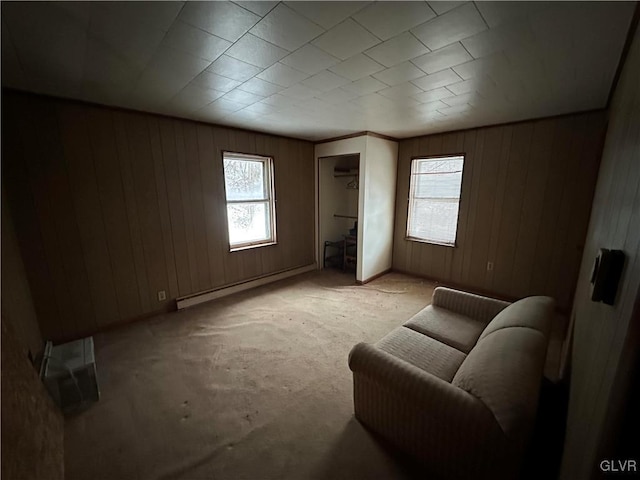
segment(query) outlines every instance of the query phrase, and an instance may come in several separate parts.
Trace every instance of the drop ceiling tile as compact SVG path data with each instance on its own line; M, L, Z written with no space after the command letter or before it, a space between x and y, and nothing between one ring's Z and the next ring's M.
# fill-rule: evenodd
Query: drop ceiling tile
M460 77L450 69L447 69L412 81L412 83L426 91L432 90L437 88L446 86L460 81Z
M411 31L419 40L432 50L436 50L474 35L487 29L486 25L473 3L469 3L465 5L450 11L416 28Z
M70 2L60 2L64 5L74 6L76 5L88 4L103 11L109 11L109 13L116 16L122 21L128 19L135 19L147 25L159 28L166 32L175 20L183 7L184 2L152 1L110 2L111 1L99 2L88 2L72 1Z
M379 38L383 40L388 40L394 36L431 19L435 17L435 13L430 8L426 2L406 2L385 1L374 3L352 16L356 21Z
M170 108L174 107L179 109L184 112L190 112L198 110L209 104L224 94L224 92L201 87L197 85L189 84L174 97L170 101L168 105Z
M391 67L408 60L419 56L429 52L429 49L408 32L406 32L382 43L366 51L365 54L387 67Z
M552 2L538 1L519 1L515 2L505 1L479 1L477 6L488 25L492 28L502 23L519 18L527 16L539 10L547 7Z
M326 52L340 59L345 60L381 42L377 38L351 19L347 19L322 35L312 43Z
M407 82L393 87L389 87L381 90L377 92L386 97L394 99L406 97L418 94L423 92L423 90L416 86L412 84Z
M527 21L520 21L501 25L463 40L461 42L470 54L476 59L482 57L511 48L519 47L525 44L534 44L534 36Z
M461 78L466 80L478 76L510 71L509 70L509 63L505 55L501 51L499 53L478 59L470 61L452 68Z
M102 42L113 50L115 54L123 57L126 61L137 65L141 67L145 67L155 51L161 43L166 33L163 29L157 28L143 23L137 18L128 16L123 17L111 8L103 7L106 3L92 3L90 36Z
M412 109L420 113L431 112L444 108L448 108L448 105L439 100L437 100L413 106Z
M135 87L129 94L129 102L137 104L141 103L159 106L167 102L181 91L194 77L179 71L147 67L138 80Z
M207 71L221 75L242 82L248 80L262 71L263 69L226 55L221 55L211 66L207 68Z
M459 95L472 92L476 90L476 87L478 83L477 79L473 79L466 80L456 83L450 85L445 88L455 95Z
M217 36L232 42L235 42L257 23L261 17L241 7L230 2L215 1L209 2L195 2L187 2L183 8L179 17L183 21Z
M388 86L372 77L368 76L341 88L351 92L357 93L359 95L364 95L379 91L387 87Z
M370 58L363 54L358 54L343 62L330 68L331 71L341 76L354 81L380 71L384 69L384 67Z
M477 92L483 95L488 94L494 94L498 88L494 82L489 76L483 75L460 82L446 86L446 88L457 95L473 92Z
M277 107L281 109L289 107L295 104L297 100L294 98L286 96L279 94L274 94L260 102Z
M150 68L166 71L174 72L179 75L193 78L207 68L211 62L185 53L169 47L163 46L157 49L148 66Z
M283 4L280 4L274 9L249 31L250 33L264 40L290 51L295 50L324 32L322 28L300 15Z
M390 99L382 96L376 93L371 93L362 96L351 101L351 103L362 109L366 111L384 109L392 109L394 106L394 102Z
M354 92L347 91L341 88L338 88L333 90L317 96L317 98L323 101L333 105L340 105L353 99L359 95Z
M435 11L437 15L441 15L453 9L466 3L462 1L429 1L428 3L431 8Z
M426 92L415 95L414 96L415 99L422 103L428 103L447 98L455 95L445 87L441 87L439 88L433 89Z
M274 1L261 0L259 1L234 1L234 3L262 17L263 17L276 6L280 2Z
M281 86L268 82L256 77L254 77L237 88L240 90L245 91L266 97L274 94L284 89Z
M232 102L245 105L249 105L262 100L266 97L243 91L236 89L226 94L221 99Z
M75 16L63 9L56 8L55 4L34 2L2 2L2 20L9 26L16 53L26 76L34 80L37 76L60 85L67 81L74 83L81 82L86 42L86 23L78 23Z
M303 85L319 90L323 92L327 92L334 89L347 84L350 83L350 80L335 74L335 73L325 70L313 76L302 82Z
M442 70L461 64L473 59L460 43L456 43L414 59L411 61L422 70L429 74L435 73Z
M119 55L111 48L93 37L89 37L87 41L87 46L83 76L83 82L92 84L87 86L90 91L100 90L103 95L106 88L108 90L113 89L120 90L121 94L130 89L134 86L136 81L144 69L143 67L127 61L123 56ZM2 71L3 76L7 73L5 69ZM3 51L5 47L5 42L3 39Z
M223 92L228 92L232 90L242 83L240 82L208 71L204 71L192 80L192 84L202 87L217 90Z
M300 84L296 84L280 92L281 95L292 98L296 100L302 100L306 99L311 98L320 93L320 91L310 87Z
M281 63L276 63L265 70L257 76L258 78L283 87L289 87L303 80L308 77L308 75Z
M250 34L246 34L230 48L227 50L226 55L256 66L264 68L268 67L276 62L288 54L287 50L278 47Z
M244 110L256 113L261 115L265 115L274 113L280 110L280 108L276 106L265 103L262 100L261 102L257 102L251 105L247 106Z
M374 77L390 86L394 86L426 75L425 73L410 62L405 62L398 65L379 72L372 75Z
M246 107L248 105L241 103L236 102L226 99L225 96L217 99L199 111L200 112L211 115L227 115L231 113Z
M191 26L182 22L178 21L170 28L162 44L184 52L207 60L212 61L219 57L231 44L231 42L210 34L200 29Z
M444 115L457 115L466 112L474 107L468 104L462 104L464 105L459 105L445 108L441 108L437 110Z
M472 103L472 101L480 97L480 96L477 92L473 91L468 93L463 94L444 98L441 101L449 106L455 106L464 104L468 103Z
M452 41L468 19L462 12L474 17L472 7L484 10L492 28L458 40L479 57L428 76L410 61L387 69L371 58L368 65L380 65L370 75L384 86L364 81L335 88L341 75L333 70L341 60L308 43L282 58L281 63L313 77L290 86L285 96L275 93L284 87L254 77L264 69L224 54L211 63L219 53L213 44L211 53L192 37L207 39L216 38L210 31L182 22L181 3L34 3L16 4L2 3L4 86L19 81L17 88L149 111L253 128L264 126L275 133L313 138L335 131L350 132L357 130L392 131L402 136L469 127L485 124L594 108L604 105L633 11L633 3L561 2L542 4L465 4L456 6L432 3L440 17L411 28L425 35L424 42ZM322 27L333 28L348 17L335 14L345 10L339 3L320 2L310 9L294 1L278 9L292 9L308 19L311 11L339 19ZM277 4L230 5L259 20ZM337 48L352 49L354 41L349 33ZM271 66L279 56L265 65L262 53L250 51L261 59L257 65ZM185 5L187 13L193 8L218 9L219 5L199 6ZM226 90L228 98L218 98L202 108L198 107ZM411 102L425 102L419 109L411 108ZM365 69L351 74L352 78L370 72ZM9 69L24 70L22 75L12 75ZM441 35L433 27L445 23ZM417 88L430 88L426 93L415 93ZM271 93L270 98L246 105ZM357 47L354 56L366 57ZM218 45L228 45L228 39L221 39ZM373 53L385 50L368 46ZM14 53L7 45L15 44ZM373 33L369 39L378 43Z
M293 53L283 58L281 62L293 68L311 75L315 74L340 62L340 60L332 56L320 49L310 44L307 44Z
M248 109L248 107L230 114L227 118L230 122L238 122L238 126L252 126L254 121L259 119L264 115L259 113Z
M330 29L350 16L367 6L370 2L339 1L330 3L319 1L292 1L285 4L302 15L326 29Z

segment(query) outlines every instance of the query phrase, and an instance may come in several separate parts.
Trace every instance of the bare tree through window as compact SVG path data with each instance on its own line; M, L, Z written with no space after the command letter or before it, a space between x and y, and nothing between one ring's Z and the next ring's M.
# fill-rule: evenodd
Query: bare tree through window
M224 169L228 224L230 245L232 249L268 244L275 242L275 211L273 197L272 166L272 159L268 157L253 156L224 152Z

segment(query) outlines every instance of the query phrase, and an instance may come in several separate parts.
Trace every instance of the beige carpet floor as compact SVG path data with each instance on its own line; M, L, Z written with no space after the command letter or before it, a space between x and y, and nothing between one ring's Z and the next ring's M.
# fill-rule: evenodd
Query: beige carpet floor
M353 417L351 373L347 364L348 352L359 341L374 342L430 303L434 283L394 272L363 286L355 286L353 275L327 270L313 272L187 309L146 320L94 337L102 399L86 410L67 418L65 428L65 466L67 479L230 479L403 479L424 478L412 462L398 455L371 435ZM550 348L554 364L560 348Z
M95 336L96 358L102 399L85 411L67 418L65 429L65 466L67 479L301 479L416 478L410 462L393 454L369 434L353 417L351 373L347 364L348 351L359 341L375 342L429 303L434 284L394 272L363 286L355 286L353 275L327 270L303 275L188 309L160 316Z

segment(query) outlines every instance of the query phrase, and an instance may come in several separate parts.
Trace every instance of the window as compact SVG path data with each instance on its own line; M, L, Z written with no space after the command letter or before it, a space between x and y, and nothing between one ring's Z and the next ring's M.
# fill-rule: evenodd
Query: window
M234 153L223 152L225 189L226 193L228 231L231 251L276 243L275 220L275 208L272 158Z
M409 199L407 230L407 239L450 246L455 246L464 158L463 155L428 158L417 158L412 160Z

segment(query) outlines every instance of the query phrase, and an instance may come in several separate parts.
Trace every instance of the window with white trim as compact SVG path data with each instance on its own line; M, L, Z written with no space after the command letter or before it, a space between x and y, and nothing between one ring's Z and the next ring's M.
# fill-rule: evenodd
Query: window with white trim
M260 246L276 244L274 183L273 178L273 158L267 157L227 152L223 152L224 173L229 241L231 251Z
M409 198L407 229L407 239L455 247L464 159L463 155L424 158L412 159Z

